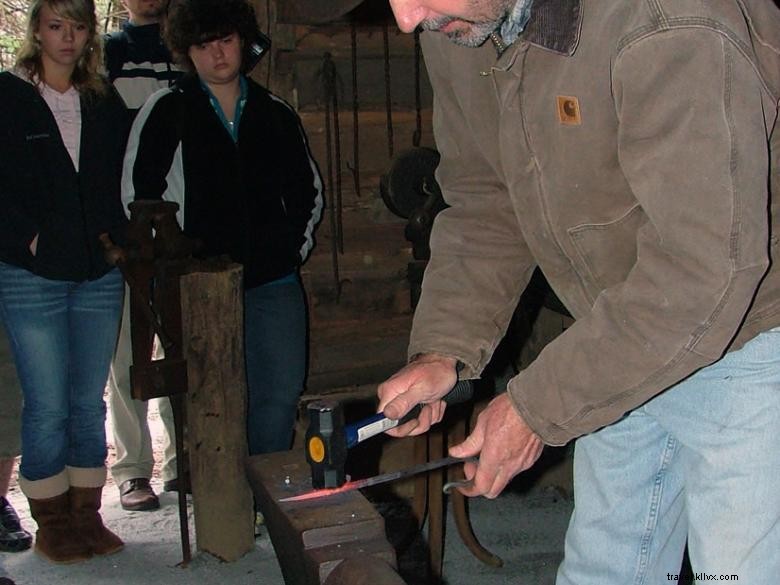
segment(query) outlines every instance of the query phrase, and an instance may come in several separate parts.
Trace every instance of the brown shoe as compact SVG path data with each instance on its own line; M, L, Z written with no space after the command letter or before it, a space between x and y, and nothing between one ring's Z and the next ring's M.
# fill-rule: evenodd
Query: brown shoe
M35 551L52 562L65 564L83 561L92 557L92 552L82 536L72 526L70 511L69 491L52 498L42 499L36 499L28 498L31 513L38 525L38 529L35 541Z
M124 482L119 486L120 496L120 502L123 509L130 511L146 511L160 508L159 499L152 489L148 479L144 478L134 478Z
M70 512L74 531L81 535L88 545L92 553L96 555L104 555L116 553L124 547L123 541L115 534L104 526L99 511L102 499L102 487L81 487L71 486L69 491L70 497Z

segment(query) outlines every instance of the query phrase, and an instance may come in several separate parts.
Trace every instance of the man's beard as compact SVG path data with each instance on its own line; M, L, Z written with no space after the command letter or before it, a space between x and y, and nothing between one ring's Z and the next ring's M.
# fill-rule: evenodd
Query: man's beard
M158 19L162 17L164 12L164 10L161 5L159 8L145 10L141 12L141 16L150 19Z
M150 19L156 19L160 18L164 15L166 2L157 2L156 6L152 6L144 7L140 12L139 16Z
M473 21L466 18L451 16L445 16L423 20L420 24L421 28L432 31L439 31L451 22L465 23L467 26L445 33L451 41L462 46L471 47L481 46L494 31L498 29L507 17L511 8L514 4L514 0L492 0L489 4L492 14L488 14L483 17L475 17ZM474 5L477 1L473 0Z

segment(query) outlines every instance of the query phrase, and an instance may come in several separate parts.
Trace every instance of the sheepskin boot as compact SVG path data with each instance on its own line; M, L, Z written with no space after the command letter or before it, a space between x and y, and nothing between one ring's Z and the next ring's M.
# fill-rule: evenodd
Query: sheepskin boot
M29 506L32 516L38 525L34 548L36 552L45 558L55 563L67 564L79 562L91 558L92 554L90 548L72 524L71 519L69 493L65 492L54 497L38 499L28 497Z
M70 512L74 531L78 532L86 542L93 555L106 555L116 553L124 547L123 541L115 534L104 526L99 510L101 506L102 494L102 487L83 487L71 486L69 491L70 503Z

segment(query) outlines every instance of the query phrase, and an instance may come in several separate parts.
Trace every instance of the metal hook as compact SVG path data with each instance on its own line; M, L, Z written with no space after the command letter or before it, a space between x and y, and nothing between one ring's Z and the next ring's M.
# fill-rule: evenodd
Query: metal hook
M473 480L469 479L463 479L461 480L453 481L445 483L442 488L442 492L448 496L453 490L457 488L470 486L473 484Z

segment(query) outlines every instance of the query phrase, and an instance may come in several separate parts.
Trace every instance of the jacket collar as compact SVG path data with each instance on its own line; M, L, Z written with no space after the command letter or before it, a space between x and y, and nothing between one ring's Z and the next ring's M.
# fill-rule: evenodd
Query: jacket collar
M556 53L569 56L574 53L579 42L582 18L582 0L534 0L531 10L531 17L524 31L520 36L519 40L533 44Z
M130 36L136 38L152 39L159 41L161 37L161 28L159 23L154 23L143 25L138 25L128 21L122 25L122 29Z

